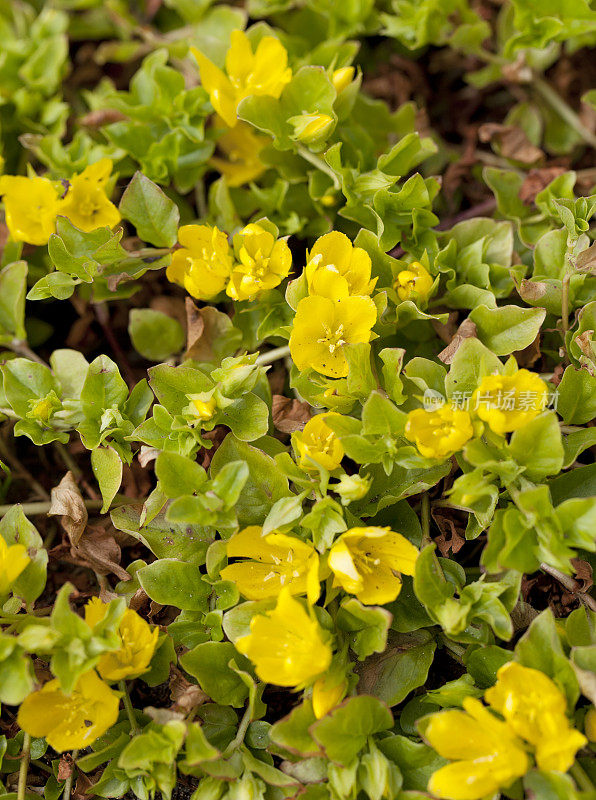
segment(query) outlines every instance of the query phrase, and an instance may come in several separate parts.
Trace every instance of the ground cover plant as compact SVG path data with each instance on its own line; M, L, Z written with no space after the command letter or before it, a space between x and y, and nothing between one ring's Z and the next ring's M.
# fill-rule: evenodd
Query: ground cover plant
M596 796L596 463L596 251L591 224L596 207L596 6L589 0L257 0L228 4L202 0L0 0L0 374L0 800L112 798L219 800L498 800L594 800Z

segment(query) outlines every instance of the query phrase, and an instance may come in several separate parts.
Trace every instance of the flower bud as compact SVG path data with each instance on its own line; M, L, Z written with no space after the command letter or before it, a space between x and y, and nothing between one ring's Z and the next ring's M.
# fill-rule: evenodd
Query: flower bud
M344 474L340 479L339 482L332 487L340 496L342 505L345 506L352 502L363 498L369 490L371 485L371 478L367 476L353 475Z
M294 128L295 137L301 142L308 145L321 143L326 139L333 129L335 123L333 118L327 114L303 114L298 116L293 117L288 120Z
M203 393L186 396L191 401L187 409L189 414L199 421L206 421L211 419L214 415L216 408L216 401L214 397L210 397Z
M348 87L353 80L355 75L355 69L352 65L347 67L343 67L335 70L332 75L332 83L338 94Z

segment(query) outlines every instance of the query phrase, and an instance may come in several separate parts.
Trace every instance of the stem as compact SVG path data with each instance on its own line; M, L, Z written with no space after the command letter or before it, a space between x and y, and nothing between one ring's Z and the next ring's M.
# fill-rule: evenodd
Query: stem
M199 220L204 221L208 216L208 209L205 192L204 180L200 178L195 187L195 198L198 215Z
M575 596L587 607L596 612L596 601L589 593L580 590L581 584L572 577L545 563L541 563L540 568L546 573L557 580L565 589Z
M74 459L66 447L61 442L54 442L54 447L67 468L71 471L75 480L79 480L82 475L82 471L76 463Z
M17 354L43 365L47 366L46 362L31 349L25 341L15 339L11 342L4 345Z
M532 84L534 88L541 96L544 101L549 104L554 111L571 127L572 127L585 143L596 149L596 135L586 128L577 114L543 78L535 77Z
M140 728L138 725L135 714L134 708L130 699L127 686L125 681L121 680L118 685L123 697L123 704L129 720L131 728L131 735L135 736L140 733Z
M332 169L322 158L311 152L308 148L301 144L297 144L297 150L298 154L311 164L329 176L333 182L334 190L340 190L341 186L336 174Z
M71 772L67 777L64 784L63 796L63 800L70 800L72 790L73 778L74 775L76 758L78 757L78 750L72 750L72 759L73 763Z
M17 793L17 800L25 800L26 795L28 771L30 758L31 737L28 733L24 732L23 744L20 763Z
M107 308L105 303L92 303L96 318L101 327L127 383L130 390L136 385L136 379L126 356L122 349L111 325Z
M421 495L421 516L422 536L421 547L422 547L430 543L431 539L430 534L430 499L427 491Z
M29 484L34 493L43 498L49 500L50 496L43 486L41 485L20 461L16 456L11 453L4 439L0 437L0 457L7 462L9 466L23 477Z
M439 640L443 645L450 653L454 660L461 664L465 666L463 658L465 654L466 650L461 646L453 642L442 632L439 636Z
M24 515L31 516L47 514L51 505L51 501L45 502L34 502L21 504ZM84 503L88 510L98 510L102 507L103 503L101 500L85 500ZM0 516L2 516L8 512L15 504L0 505Z
M233 752L244 740L248 727L250 723L252 710L250 704L249 704L246 709L243 716L237 731L237 733L224 752L224 757Z
M586 791L593 792L595 788L594 785L582 767L576 762L571 767L569 771L581 791Z
M286 357L290 354L290 348L287 346L281 346L261 354L257 358L255 363L260 366L270 364L278 360L280 360Z

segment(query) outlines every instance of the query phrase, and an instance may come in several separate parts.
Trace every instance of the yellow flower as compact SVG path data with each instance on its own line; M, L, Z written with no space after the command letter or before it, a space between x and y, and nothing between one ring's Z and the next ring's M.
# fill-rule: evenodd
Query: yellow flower
M399 297L402 301L410 299L424 301L428 299L433 283L433 278L423 265L418 262L412 262L406 269L399 272L393 286L397 291Z
M65 197L60 203L58 213L65 216L79 229L86 232L92 231L100 227L113 227L120 221L121 215L117 208L109 199L106 193L105 188L112 171L112 159L104 158L84 169L82 173L73 176L69 181L69 187Z
M338 94L339 94L347 88L354 78L355 72L355 68L352 66L345 67L334 70L332 77L332 83Z
M335 378L347 377L348 365L344 351L344 345L369 342L372 328L376 321L377 312L375 304L370 297L358 296L351 297L344 293L335 300L320 296L309 296L302 299L298 305L289 342L291 357L299 370L311 368L324 375Z
M276 607L271 611L253 616L250 625L251 633L237 640L236 645L237 650L248 657L254 664L257 675L262 681L282 686L301 688L310 683L326 671L331 662L332 652L325 634L315 619L308 615L301 603L293 598L288 588L283 588L279 595Z
M20 544L8 545L3 537L0 535L0 598L5 597L10 591L13 584L30 562L30 558L24 545Z
M131 609L126 609L119 626L118 632L121 642L119 649L101 656L96 669L104 680L117 681L127 678L134 678L146 672L155 651L159 634L158 627L152 630L148 623ZM85 605L85 620L90 627L95 627L104 617L110 604L105 604L98 598L93 598Z
M377 279L371 279L372 266L370 257L366 251L359 247L354 247L349 238L340 232L333 231L320 237L315 243L308 256L305 272L309 293L313 295L320 295L332 299L346 295L371 295Z
M3 197L6 223L13 240L36 245L47 244L50 236L55 230L55 222L59 204L59 196L52 182L43 177L4 176L0 178L0 193Z
M302 541L296 537L274 532L263 537L261 526L250 526L231 538L227 544L227 557L247 559L230 565L221 570L222 579L234 582L242 595L250 600L259 600L278 596L282 587L287 587L291 594L307 594L308 600L311 604L317 601L320 592L319 571L319 557L313 546Z
M458 409L449 404L445 404L429 412L420 408L409 412L404 432L407 439L415 443L420 453L427 458L447 458L462 449L463 445L474 435L471 419L469 413L462 409Z
M48 743L59 752L87 747L110 728L118 720L119 696L92 671L81 676L71 695L65 695L60 688L59 681L55 679L45 684L41 689L30 694L21 704L18 714L18 723L23 730L34 737L45 737Z
M178 239L182 247L173 253L171 262L166 271L166 275L169 280L185 287L189 294L198 299L205 300L212 299L224 289L232 270L233 262L227 236L216 227L205 225L185 225L178 230Z
M300 466L304 469L309 470L316 469L312 462L316 463L325 469L331 471L339 466L344 455L344 450L334 431L327 424L327 420L334 417L339 419L340 415L334 412L322 414L317 414L308 421L302 431L294 434L296 446L300 455Z
M500 668L497 674L497 683L486 691L485 700L502 715L515 734L534 745L537 764L540 769L566 772L574 762L576 752L587 743L586 737L570 726L566 713L567 706L566 698L554 682L544 673L514 662L509 662Z
M498 719L475 698L465 698L463 702L464 711L451 709L434 714L422 721L423 736L440 755L454 762L443 767L432 774L427 790L434 796L451 800L477 800L491 796L502 788L506 788L529 770L530 763L521 743L506 723Z
M584 722L585 732L587 737L590 742L596 742L596 707L592 706L586 714Z
M209 420L213 417L217 407L216 399L213 396L209 397L209 393L199 393L186 396L191 401L187 410L199 421L205 421Z
M345 677L341 674L334 674L332 670L316 681L313 686L312 695L312 701L313 711L317 719L322 718L342 701L345 696L348 687L348 683Z
M484 377L478 388L472 396L472 409L495 433L504 434L521 428L541 413L546 406L548 398L548 389L546 384L535 374L525 369L521 369L513 375L491 375Z
M228 296L235 300L252 300L257 294L275 287L289 274L292 264L292 255L286 241L282 239L277 240L271 233L258 224L249 224L233 239L239 261L234 265L227 289Z
M401 590L402 583L400 573L413 575L419 551L403 536L387 528L373 527L352 528L338 538L329 552L328 564L335 577L335 585L340 585L346 591L355 595L360 602L367 605L388 603L396 599Z
M257 179L267 168L259 158L259 154L268 140L264 137L257 134L248 123L240 121L232 128L225 131L217 141L217 149L226 157L214 156L208 162L225 177L229 187L237 187Z
M243 31L233 30L231 36L231 45L226 56L224 72L193 46L191 50L199 65L202 83L210 98L212 106L229 127L233 127L237 120L237 104L244 98L250 96L270 96L277 99L292 77L291 69L287 67L287 51L276 37L264 36L260 41L254 53L247 35Z

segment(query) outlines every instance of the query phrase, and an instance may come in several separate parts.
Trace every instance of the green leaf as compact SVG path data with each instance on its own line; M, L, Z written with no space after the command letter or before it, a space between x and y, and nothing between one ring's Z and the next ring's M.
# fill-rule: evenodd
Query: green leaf
M119 454L111 447L99 447L91 451L91 463L94 475L98 483L102 495L103 503L101 514L106 513L120 486L122 481L123 466Z
M128 387L120 375L117 365L107 355L100 355L91 363L81 391L81 401L85 415L92 419L99 419L106 409L122 406L128 395Z
M518 463L526 468L525 474L531 481L539 481L550 475L558 474L563 467L564 453L562 439L557 417L554 411L547 411L530 421L523 427L513 432L509 446L510 454Z
M185 333L180 323L175 319L162 312L146 308L148 309L132 309L130 313L128 331L134 347L143 357L151 361L163 361L181 351L185 342Z
M194 611L206 611L207 599L211 591L210 586L202 580L202 576L198 566L169 558L163 558L138 570L137 574L142 587L152 600L163 605L170 605L183 610Z
M262 525L275 502L290 495L287 478L279 471L274 460L261 450L236 439L233 434L229 434L217 450L211 462L211 476L216 478L227 462L242 460L248 465L249 475L236 504L236 511L240 526Z
M592 420L596 415L596 377L584 369L576 369L572 366L567 366L562 379L557 388L557 409L566 424L583 424Z
M3 330L0 334L0 338L4 338L4 334L8 334L9 338L26 339L25 323L25 297L27 289L27 280L28 268L26 262L18 261L4 267L0 272L0 325Z
M436 644L429 632L424 630L403 634L391 633L386 647L381 654L369 657L359 670L360 676L359 691L373 695L381 700L389 706L394 706L403 701L409 693L426 682L429 670L433 661Z
M445 390L448 398L451 399L457 391L460 397L466 396L470 397L481 381L484 376L502 372L502 364L495 354L477 339L469 338L463 341L458 349L450 366L449 372L445 380Z
M364 606L355 598L347 598L342 601L336 619L337 628L350 633L349 639L351 648L357 656L360 661L374 653L380 653L384 651L387 641L387 635L391 620L391 613L384 608L373 606Z
M498 356L508 355L515 351L524 349L534 341L546 316L546 310L539 308L526 309L515 305L510 305L492 309L484 305L479 305L470 312L469 319L476 324L478 337L483 344Z
M369 737L376 733L390 729L393 724L393 717L387 706L376 697L361 695L350 698L332 711L325 717L312 725L310 731L315 741L321 745L329 759L345 766L350 765L366 744Z
M134 225L140 238L158 247L171 247L176 243L179 218L179 211L177 205L165 195L162 190L138 170L122 195L119 207L122 216Z
M161 489L168 498L175 498L183 495L192 494L207 480L206 472L196 461L175 453L161 452L156 460L155 465L155 473L160 483Z
M248 696L248 688L236 671L232 670L229 665L232 660L242 669L246 669L249 663L247 659L238 653L231 642L206 642L198 645L180 658L180 664L189 674L196 678L200 686L206 694L216 702L238 708L243 706Z

